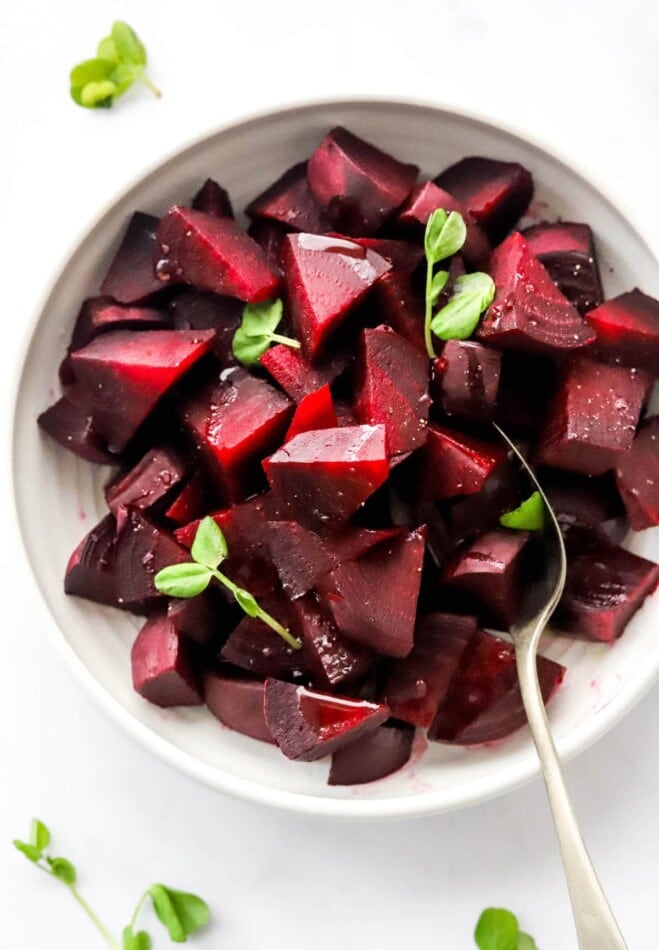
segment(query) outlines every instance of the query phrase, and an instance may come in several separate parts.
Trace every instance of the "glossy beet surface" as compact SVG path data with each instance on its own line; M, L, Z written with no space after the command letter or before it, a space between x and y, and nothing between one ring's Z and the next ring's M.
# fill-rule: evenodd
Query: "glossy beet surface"
M131 304L145 299L162 290L163 285L156 275L153 265L153 252L155 241L155 235L159 222L157 218L137 211L132 217L112 262L100 288L100 292L123 304Z
M446 415L477 422L485 422L494 419L498 402L502 356L499 352L472 341L449 340L444 346L438 359L433 363L433 380L431 390L434 399Z
M545 222L527 229L523 233L532 253L539 259L558 288L577 309L582 315L600 305L604 298L592 231L587 224L567 222Z
M502 466L507 456L505 448L500 444L488 442L465 435L456 430L431 424L428 428L426 445L421 455L420 491L423 497L434 501L479 493L495 470Z
M333 752L328 784L333 785L352 785L363 784L383 778L403 767L410 758L414 736L414 729L402 725L386 724L357 738L353 742Z
M635 531L659 525L659 416L654 416L645 421L635 438L630 449L617 462L615 468L616 483L628 514L631 526Z
M253 218L275 221L291 230L322 234L332 230L331 222L316 200L309 186L307 178L307 162L302 162L289 169L265 191L254 199L246 209L246 213Z
M79 349L84 346L100 333L112 330L167 329L171 324L171 319L166 311L146 306L129 306L117 304L111 297L96 297L85 300L79 312L72 334L70 346L71 351Z
M65 448L87 461L99 464L113 464L116 458L108 451L106 442L95 427L93 415L78 387L74 385L55 403L39 415L38 423L42 430Z
M189 560L189 553L175 541L169 533L137 509L128 509L116 541L116 578L118 602L134 609L144 609L163 596L154 587L154 577L163 567Z
M83 597L99 603L118 606L116 571L116 523L113 515L106 515L81 541L72 554L67 565L64 583L64 589L67 594Z
M659 302L636 289L602 304L587 315L587 320L597 334L595 349L599 358L620 365L640 368L650 371L655 376L659 375Z
M262 741L273 743L272 735L265 721L264 702L264 682L254 679L240 678L236 676L230 676L208 671L203 678L203 693L204 701L212 714L226 726L243 734Z

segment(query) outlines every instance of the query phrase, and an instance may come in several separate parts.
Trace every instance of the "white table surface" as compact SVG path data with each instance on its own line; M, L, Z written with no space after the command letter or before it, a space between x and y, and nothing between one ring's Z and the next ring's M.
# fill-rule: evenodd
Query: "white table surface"
M101 5L80 0L7 0L0 8L0 102L3 135L0 153L0 255L2 290L0 392L4 430L24 328L52 270L90 216L131 178L187 139L245 113L300 99L374 93L463 104L541 131L544 138L586 159L601 178L612 181L638 219L655 228L659 210L656 163L659 146L657 44L659 16L652 0L595 3L470 0L442 3L341 0L325 5L303 2L155 2ZM49 622L30 577L15 562L7 451L3 450L2 647L0 658L0 946L1 950L92 949L102 944L65 892L34 870L8 846L36 813L53 826L60 851L78 863L82 890L118 932L145 884L160 879L202 894L212 905L214 925L194 946L232 950L334 950L338 947L469 949L474 922L483 906L497 904L513 908L544 950L569 950L577 945L542 785L538 782L499 800L459 813L408 823L344 825L283 814L223 798L152 759L102 717L68 677L45 638ZM632 950L658 946L656 928L659 774L657 763L659 693L656 689L610 734L566 769L587 841ZM145 40L152 58L152 76L165 93L159 102L140 89L110 112L85 112L68 101L67 70L91 52L115 16L129 20Z

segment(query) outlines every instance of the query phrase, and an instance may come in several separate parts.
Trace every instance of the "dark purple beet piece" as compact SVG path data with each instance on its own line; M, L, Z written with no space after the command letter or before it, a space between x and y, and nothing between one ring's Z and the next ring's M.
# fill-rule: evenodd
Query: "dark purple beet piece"
M319 580L333 568L337 562L331 551L317 534L305 528L296 521L270 521L263 527L272 560L277 570L282 587L291 598L301 597L315 586Z
M148 511L160 501L165 501L186 475L186 464L180 456L168 447L157 447L146 453L132 469L112 481L106 488L106 502L111 512L118 518L119 509L129 506Z
M313 761L333 752L382 724L390 716L386 706L327 694L273 679L267 679L265 689L265 714L266 722L279 748L288 758L303 761Z
M480 492L488 478L504 464L508 453L503 445L484 441L442 426L430 424L427 430L427 442L421 454L419 491L421 496L428 500L441 500Z
M333 754L328 781L328 785L339 786L365 784L385 777L400 769L409 761L414 737L414 730L403 725L385 724L353 741Z
M556 387L556 366L550 358L509 350L502 353L501 372L495 419L503 427L536 433L544 422L548 406Z
M322 234L331 230L331 223L318 204L312 193L308 183L306 171L307 163L301 162L288 169L283 175L250 203L246 209L246 213L250 218L272 220L292 230L318 234Z
M620 543L628 533L629 525L622 502L610 473L596 478L553 470L543 470L538 476L564 534L576 531L596 536L599 540L614 544Z
M524 491L517 462L509 456L501 466L497 466L486 480L478 493L461 497L451 502L449 507L443 510L453 545L476 537L484 532L500 526L499 518L502 512L513 510L522 502L528 493Z
M213 503L213 496L209 489L205 478L201 472L196 471L187 482L175 499L165 511L165 517L178 526L187 524L215 507Z
M213 179L208 178L195 195L192 200L192 208L215 217L224 217L235 218L230 198L228 192Z
M106 515L82 540L72 554L67 565L64 584L65 592L70 595L79 596L103 604L117 606L117 591L115 565L116 561L116 546L115 542L116 524L113 515Z
M306 664L312 683L319 688L330 690L340 684L362 679L373 666L375 658L371 651L343 637L317 598L311 594L296 601L294 607L297 629L302 639Z
M329 357L326 362L311 366L300 352L286 345L277 344L266 351L260 359L261 364L291 399L298 403L307 396L319 390L323 385L331 384L345 368L348 358L344 353Z
M541 262L559 289L582 315L598 306L603 301L603 293L592 232L587 224L559 221L561 222L544 222L524 230L523 234L532 252Z
M588 322L596 332L597 338L594 349L600 359L614 363L647 370L655 376L659 376L659 301L643 293L638 288L601 304L587 315Z
M495 414L500 383L502 354L473 341L449 340L444 346L440 356L434 361L431 391L434 399L446 415L478 422L492 421Z
M259 245L271 267L283 277L283 272L281 266L281 255L284 239L288 231L283 225L271 220L257 218L252 220L247 230L248 235Z
M302 651L293 649L260 619L245 616L230 634L220 652L220 659L259 677L290 678L299 678L305 673L305 659ZM260 605L269 613L285 626L289 627L289 608L282 596L259 598Z
M170 302L170 312L173 318L174 328L182 330L215 330L215 335L212 345L212 350L223 367L237 365L232 353L232 339L242 319L243 304L237 299L197 290L193 288L185 288Z
M202 705L198 680L194 670L188 642L178 634L165 614L155 614L148 619L138 634L131 651L131 663L134 689L147 700L162 707Z
M226 614L226 609L223 604L218 604L213 592L209 589L196 597L184 599L173 599L169 601L167 608L167 616L176 631L187 636L201 645L208 645L222 629L222 613Z
M70 343L69 352L79 349L84 346L100 333L112 330L135 330L166 329L171 326L171 320L167 313L152 307L129 306L121 305L109 297L94 297L84 301L77 317Z
M203 691L204 701L211 713L226 726L240 733L265 742L275 743L265 720L264 703L265 683L259 680L230 676L213 672L206 672L203 678Z
M296 409L285 437L286 442L303 432L337 427L338 422L329 385L326 384L314 392L309 394L301 399Z
M432 724L440 704L444 698L467 645L477 630L477 617L444 613L431 613L420 618L415 631L413 648L408 657L391 662L383 691L383 696L394 717L427 729Z
M159 223L157 218L137 211L132 217L113 260L101 285L100 293L111 297L120 303L131 304L142 300L163 289L163 285L156 276L153 264L153 251L156 231Z
M417 290L409 273L402 273L394 269L382 277L374 286L374 299L378 315L383 321L404 338L427 358L427 352L424 335L424 301L422 295Z
M422 247L409 241L381 238L375 238L353 237L354 242L369 250L373 251L391 263L393 271L402 274L411 275L416 269L424 258L424 252Z
M137 510L128 509L123 526L117 536L116 551L116 572L118 603L140 610L163 596L156 590L153 581L155 575L166 566L191 560L189 552L177 543L173 537L147 517Z
M79 387L74 385L66 391L64 395L38 417L38 424L48 435L65 448L87 461L99 464L115 464L116 459L107 449L106 443L94 426L92 414Z
M402 163L341 127L336 127L327 134L308 162L307 173L310 188L319 204L342 233L364 235L373 234L404 202L417 179L418 169L415 165Z
M645 421L635 438L631 448L616 462L615 473L616 483L629 517L632 528L637 531L659 525L659 416L653 416Z

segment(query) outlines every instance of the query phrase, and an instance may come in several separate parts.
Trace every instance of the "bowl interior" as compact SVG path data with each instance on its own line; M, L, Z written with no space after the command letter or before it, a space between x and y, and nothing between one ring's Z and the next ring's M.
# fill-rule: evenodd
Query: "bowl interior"
M410 765L396 775L362 788L327 787L327 763L298 764L287 761L276 749L223 728L205 709L160 710L139 698L131 688L129 650L140 620L63 594L62 579L68 556L79 540L104 513L102 488L109 470L85 464L42 436L34 421L58 393L57 367L67 344L80 299L95 292L130 214L137 209L159 215L175 202L185 202L209 174L227 187L238 209L288 167L309 154L329 127L341 123L405 161L415 161L429 177L463 155L478 154L520 161L532 170L538 187L533 207L534 215L589 221L595 232L608 296L637 285L659 297L659 277L655 257L633 228L602 194L567 166L530 143L481 122L454 113L408 104L356 102L307 106L258 118L208 137L170 159L131 188L97 221L68 261L39 316L23 368L16 405L14 433L14 472L18 516L31 566L59 630L56 636L84 686L116 720L151 750L210 785L250 799L321 814L372 817L419 814L460 806L504 791L533 775L538 768L527 730L494 747L469 749L420 743ZM633 620L623 638L612 648L546 635L546 652L569 667L565 683L551 707L550 717L560 750L566 754L579 750L607 729L652 682L659 667L659 599L656 595ZM636 536L631 547L640 553L657 557L659 542L657 531Z

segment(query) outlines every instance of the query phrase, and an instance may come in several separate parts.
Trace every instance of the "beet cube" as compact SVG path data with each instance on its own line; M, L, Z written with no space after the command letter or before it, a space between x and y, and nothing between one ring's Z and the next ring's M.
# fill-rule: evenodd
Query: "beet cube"
M81 393L81 399L87 406L95 428L108 442L112 450L119 452L125 447L160 399L211 347L214 334L210 331L191 331L155 330L151 331L114 331L97 337L89 344L71 355L71 362Z
M200 211L174 206L159 224L154 249L155 272L162 283L179 282L191 284L199 289L235 297L253 303L261 302L278 295L279 276L268 262L259 245L242 230L233 219L226 217L218 218Z
M284 242L282 258L290 308L289 315L295 337L301 341L306 355L314 361L320 356L329 339L346 319L351 311L364 297L375 282L391 269L391 265L376 253L345 239L301 233L287 236Z
M326 233L332 229L330 220L323 212L313 195L307 179L307 162L301 162L290 168L276 181L248 205L246 213L249 217L275 221L292 230L318 234Z
M99 464L114 464L116 459L107 449L106 443L95 427L93 417L79 386L74 385L55 403L38 416L38 424L48 435L65 448L87 461Z
M338 424L329 385L325 384L316 391L305 396L301 399L295 411L290 425L285 437L285 441L289 441L297 435L304 432L329 428L336 428Z
M72 554L67 565L64 584L66 594L82 597L103 604L117 606L116 563L116 524L113 515L106 515L82 540Z
M118 304L110 297L94 297L84 301L77 317L70 343L69 352L79 349L84 346L100 333L112 330L132 330L167 329L171 324L170 317L162 311L151 307L125 306Z
M305 672L305 659L302 651L294 649L260 619L245 616L230 634L220 652L220 659L259 677L292 678L300 678ZM261 606L287 628L290 624L288 606L281 594L260 599Z
M589 475L601 475L615 464L622 455L631 447L645 397L646 381L643 374L623 367L601 364L582 358L568 365L564 371L537 446L537 462Z
M189 552L179 545L171 535L138 510L129 509L117 537L116 550L116 572L118 603L136 609L143 609L163 596L156 589L153 582L155 575L166 566L191 560Z
M472 341L450 340L444 345L440 357L434 362L432 390L433 396L445 414L479 422L490 421L495 417L501 372L501 353Z
M275 744L265 720L264 704L265 686L263 681L206 672L203 679L203 691L204 701L212 714L225 725L238 732L256 739Z
M192 201L192 208L215 217L225 217L234 218L234 214L230 198L228 192L215 181L209 177L195 195Z
M331 384L345 368L346 359L340 354L319 365L311 366L300 352L286 345L277 344L266 351L260 359L261 364L290 398L299 403L303 398L316 392L326 384Z
M385 446L385 428L379 426L351 426L302 433L290 441L263 463L268 480L278 497L282 517L292 519L312 528L331 522L343 522L354 513L376 489L386 481L389 471Z
M598 306L603 301L603 293L592 233L589 225L562 221L553 223L545 222L526 229L523 233L532 253L539 259L559 289L582 315Z
M632 529L639 531L659 524L659 415L646 420L637 434L630 450L617 461L615 469L616 483L629 517Z
M383 693L384 699L394 717L427 729L432 724L440 704L446 695L452 678L457 669L467 644L475 634L478 624L476 617L442 613L431 613L420 618L415 632L413 649L406 658L391 662Z
M486 312L478 332L480 340L497 347L519 349L532 352L561 352L585 346L595 340L595 334L576 309L559 290L541 263L531 252L527 242L519 232L513 232L495 251L491 258L489 270L496 285L495 299Z
M533 196L534 189L532 175L521 164L480 157L467 157L452 165L437 176L434 180L439 187L447 191L464 204L494 243L498 243L525 212Z
M457 212L461 214L466 224L467 236L461 252L465 259L475 268L484 267L492 251L487 237L479 225L463 204L452 195L440 188L434 182L426 182L415 186L396 218L398 224L417 233L423 233L428 220L434 211L441 208L447 212Z
M132 216L118 249L100 288L101 294L107 295L124 304L131 304L142 300L163 289L163 285L156 275L153 264L153 252L156 231L159 223L157 218L137 211Z
M280 750L289 758L302 761L312 761L333 752L381 724L388 718L389 712L385 706L323 693L273 679L267 679L265 687L265 720Z
M215 330L215 335L212 345L213 352L223 367L237 365L232 352L232 339L242 319L243 304L237 299L197 290L189 286L176 295L170 305L170 312L173 317L175 330Z
M373 666L375 658L371 651L360 645L352 642L341 635L331 618L315 596L310 595L295 601L294 609L298 630L302 638L306 664L313 685L323 689L332 689L340 684L362 679Z
M155 614L147 620L137 636L131 651L131 663L134 689L147 700L162 707L202 705L198 680L194 670L188 642L176 632L170 620L163 614Z
M487 479L504 464L508 452L503 445L490 443L432 423L427 430L428 440L421 454L421 465L419 489L423 499L438 500L477 493L481 491Z
M538 476L563 532L567 536L575 532L593 535L602 541L614 544L620 543L628 533L629 525L622 502L610 473L599 477L591 477L552 470L543 470Z
M602 304L587 314L588 322L598 335L594 349L600 359L617 364L644 369L659 377L659 301L643 293L637 288Z
M166 447L159 447L150 450L131 470L111 482L106 488L106 502L111 512L119 519L119 510L129 506L146 511L151 510L158 502L166 499L180 483L186 474L186 466L182 459L172 450Z
M312 193L338 229L344 233L366 235L374 233L404 202L417 179L418 169L415 165L402 163L341 127L336 127L327 134L308 162L307 175Z
M385 777L400 769L409 761L414 737L414 730L403 725L385 724L370 732L366 733L349 744L333 753L328 784L335 786L353 785L369 783Z
M167 616L177 633L183 634L203 646L208 645L222 629L222 613L226 614L226 608L222 609L225 605L219 605L213 591L209 589L198 596L187 599L173 599L169 601L167 608Z
M211 496L203 474L197 471L191 476L178 495L165 511L165 516L177 525L184 525L199 517L212 508Z

